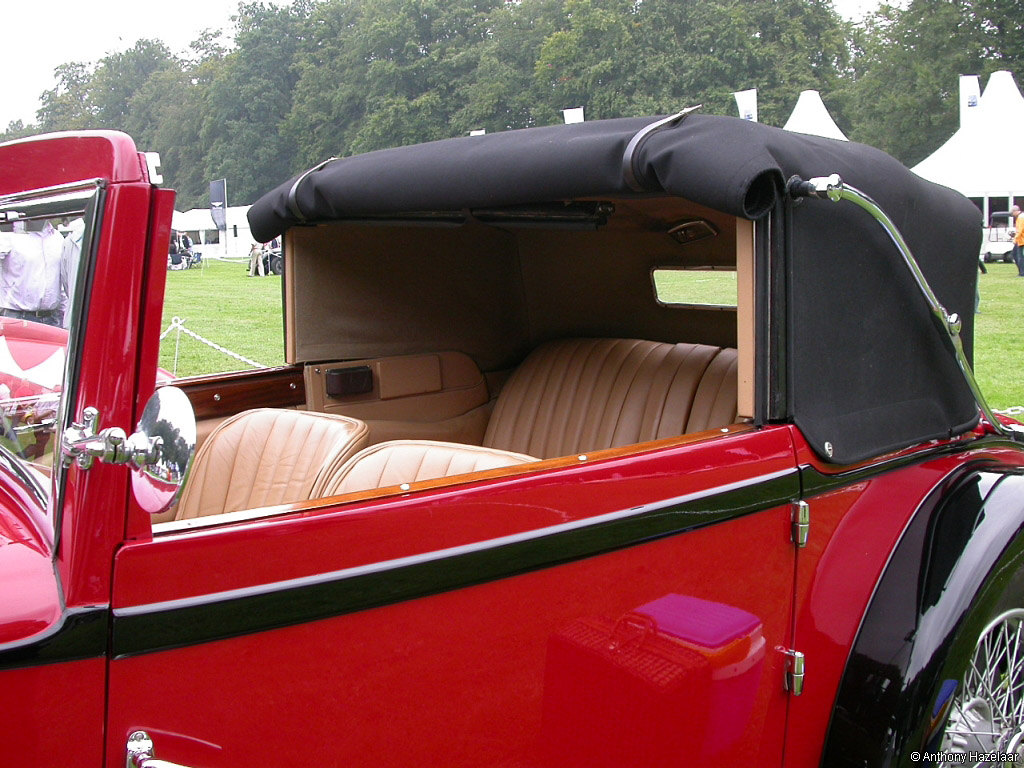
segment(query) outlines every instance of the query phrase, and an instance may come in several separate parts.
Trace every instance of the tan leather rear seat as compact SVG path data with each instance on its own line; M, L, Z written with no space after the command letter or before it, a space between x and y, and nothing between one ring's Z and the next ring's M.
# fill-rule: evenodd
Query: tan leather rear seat
M617 339L573 339L551 342L536 349L513 374L499 396L482 447L424 441L393 441L369 447L354 456L324 487L327 494L340 494L524 463L538 459L584 453L719 427L733 423L737 417L737 350L710 346Z
M737 350L694 344L673 344L627 339L569 339L546 343L531 353L503 388L485 435L484 446L545 458L589 452L724 426L734 422L737 416Z

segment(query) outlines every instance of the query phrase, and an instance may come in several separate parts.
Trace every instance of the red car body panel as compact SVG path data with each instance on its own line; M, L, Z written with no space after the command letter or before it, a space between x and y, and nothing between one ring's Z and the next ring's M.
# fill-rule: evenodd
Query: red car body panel
M912 454L892 457L888 473L884 465L862 479L807 498L812 508L813 531L808 546L797 555L795 644L814 649L813 659L815 684L791 702L789 735L786 747L786 765L815 765L820 759L835 697L854 640L878 580L908 523L927 498L964 468L966 463L1022 465L1020 451L986 448L973 450L967 447L962 451L917 462ZM797 430L793 433L801 466L824 469ZM911 467L895 471L906 460L913 462Z
M103 362L83 369L72 411L77 414L90 404L103 414L104 425L135 423L137 394L135 390L143 276L145 270L152 187L142 183L112 186L107 195L103 237L96 256L88 315L82 346L82 359ZM110 562L125 530L125 504L128 496L128 474L111 465L100 465L88 473L68 472L62 535L67 545L60 549L57 561L68 607L108 604L110 593Z
M34 762L39 765L58 765L67 760L53 754L57 752L73 752L75 765L104 765L103 742L106 678L106 661L100 658L87 660L3 670L5 693L0 700L0 719L3 723L4 741L3 749L5 756L36 755Z
M121 134L104 133L85 136L65 136L46 142L23 141L0 149L0 161L6 169L0 187L4 194L98 178L114 182L109 186L103 218L104 236L100 239L93 272L89 317L82 342L83 358L97 363L84 366L72 409L79 414L86 403L99 407L106 423L134 424L141 301L153 192L146 178L145 163L130 140ZM28 602L12 605L5 601L0 632L6 649L36 643L45 657L48 636L58 637L68 618L110 602L112 555L123 538L129 477L115 467L107 466L88 473L68 473L59 548L54 552L45 535L35 530L0 548L0 579L7 584L17 583L24 598L35 606L27 615ZM45 755L74 744L76 763L98 765L102 761L107 669L101 652L100 657L34 667L32 660L10 662L26 668L4 670L4 751L11 755ZM24 482L3 482L0 501L6 526L15 520L54 520L54 509L43 509L29 491L14 493ZM14 352L28 362L34 353L50 352L63 330L36 327L19 330Z
M688 755L723 761L754 752L770 764L780 761L786 698L777 684L786 660L773 649L788 642L793 556L787 540L789 509L783 506L596 557L347 616L191 647L117 659L111 664L112 706L126 695L132 706L110 711L109 749L139 727L190 734L174 757L217 765L208 745L215 744L233 758L268 759L276 765L301 765L305 758L291 747L308 730L324 697L353 710L345 727L353 736L338 761L405 766L421 755L448 755L457 764L486 764L518 760L539 764L572 764L561 748L568 734L605 730L604 713L553 706L551 696L574 702L597 683L594 670L548 663L553 654L572 652L565 632L610 630L636 607L673 595L704 599L758 617L760 641L746 681L719 709L737 713L724 728L705 730L707 742L693 743L689 728L664 739L669 723L643 719L654 734L642 748L650 760L673 762L684 745ZM231 593L414 557L578 522L627 509L757 481L764 476L794 475L789 429L782 428L632 457L595 462L571 471L544 472L447 491L320 510L315 515L240 524L130 544L119 551L115 565L114 616L213 593ZM242 700L285 679L302 680L308 695L275 712L271 723L241 708L224 708L215 696L195 698L195 687L176 685L182 665L212 671L211 690L229 686ZM578 743L571 752L580 765L618 765L617 738ZM606 706L625 707L638 696L625 679L599 696ZM401 737L383 744L371 732L383 716ZM154 695L127 693L140 675L149 681ZM736 577L755 563L760 577L753 583ZM726 744L713 734L743 733L739 742ZM258 737L275 728L275 750ZM721 567L722 552L732 553L731 566ZM153 573L175 574L172 578L153 579Z
M110 131L90 131L78 133L53 134L44 142L31 138L6 144L1 154L5 170L4 178L0 182L0 196L28 190L41 189L92 179L103 179L113 183L128 183L149 182L145 159L137 150L133 141L126 134Z
M711 438L501 477L376 498L335 499L269 510L263 517L153 536L150 519L133 498L125 468L101 463L67 472L61 514L43 506L25 478L0 468L0 583L19 585L0 609L0 729L6 754L60 756L72 744L75 765L122 767L128 735L142 728L159 744L159 758L193 766L334 764L560 766L685 765L817 766L847 659L879 578L915 510L968 462L1024 465L1021 451L984 442L982 429L951 442L920 446L872 464L839 470L822 464L794 425L774 424ZM96 178L108 180L81 348L81 372L69 412L95 406L102 426L135 424L156 384L160 323L173 195L150 185L144 161L124 135L96 133L0 147L0 194ZM57 329L35 329L9 346L23 368L64 344ZM805 653L812 680L798 698L783 687L792 648ZM800 550L792 542L793 504L801 498L812 510L811 540ZM287 608L279 615L260 612L268 603ZM545 544L554 539L572 545L566 552ZM391 585L380 575L408 574Z
M194 534L164 535L153 541L124 547L119 553L112 608L116 609L244 588L261 583L271 583L437 551L574 522L644 505L648 505L794 471L789 431L783 428L737 436L727 444L715 441L629 457L593 462L570 471L540 472L446 490L319 509L315 515L294 515L285 520L259 520ZM270 562L262 562L252 554L266 545L268 525L272 527L285 550ZM172 580L159 580L145 576L154 570L172 569L183 561L195 565ZM750 458L757 457L757 474L752 476ZM437 515L445 515L446 526L436 525Z

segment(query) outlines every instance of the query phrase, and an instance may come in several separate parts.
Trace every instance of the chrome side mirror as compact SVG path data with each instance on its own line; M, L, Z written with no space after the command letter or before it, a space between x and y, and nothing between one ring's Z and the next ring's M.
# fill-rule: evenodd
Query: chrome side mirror
M189 399L180 388L166 386L156 390L148 402L135 432L128 440L134 450L132 486L134 496L141 507L151 514L160 514L177 501L191 468L196 448L197 433L194 412Z
M116 464L130 464L133 469L132 486L134 496L141 507L151 514L157 514L166 510L177 500L191 467L196 445L196 423L191 404L184 392L175 387L168 386L157 389L147 403L135 432L128 437L119 427L110 427L97 432L100 415L96 408L84 408L82 422L76 422L63 432L61 447L65 467L74 463L84 470L89 469L95 460Z

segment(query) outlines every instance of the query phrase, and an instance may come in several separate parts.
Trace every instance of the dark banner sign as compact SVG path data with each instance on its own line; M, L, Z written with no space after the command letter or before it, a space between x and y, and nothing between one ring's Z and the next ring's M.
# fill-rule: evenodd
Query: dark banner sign
M225 231L227 226L226 221L227 198L226 183L225 179L210 182L210 192L211 216L218 230Z

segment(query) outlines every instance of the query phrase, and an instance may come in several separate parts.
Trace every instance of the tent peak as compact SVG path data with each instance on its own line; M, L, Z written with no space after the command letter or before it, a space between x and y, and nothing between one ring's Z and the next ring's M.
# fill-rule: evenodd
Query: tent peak
M817 90L804 90L800 94L796 105L784 128L789 131L825 137L845 141L849 140L836 124L822 101L820 94Z

